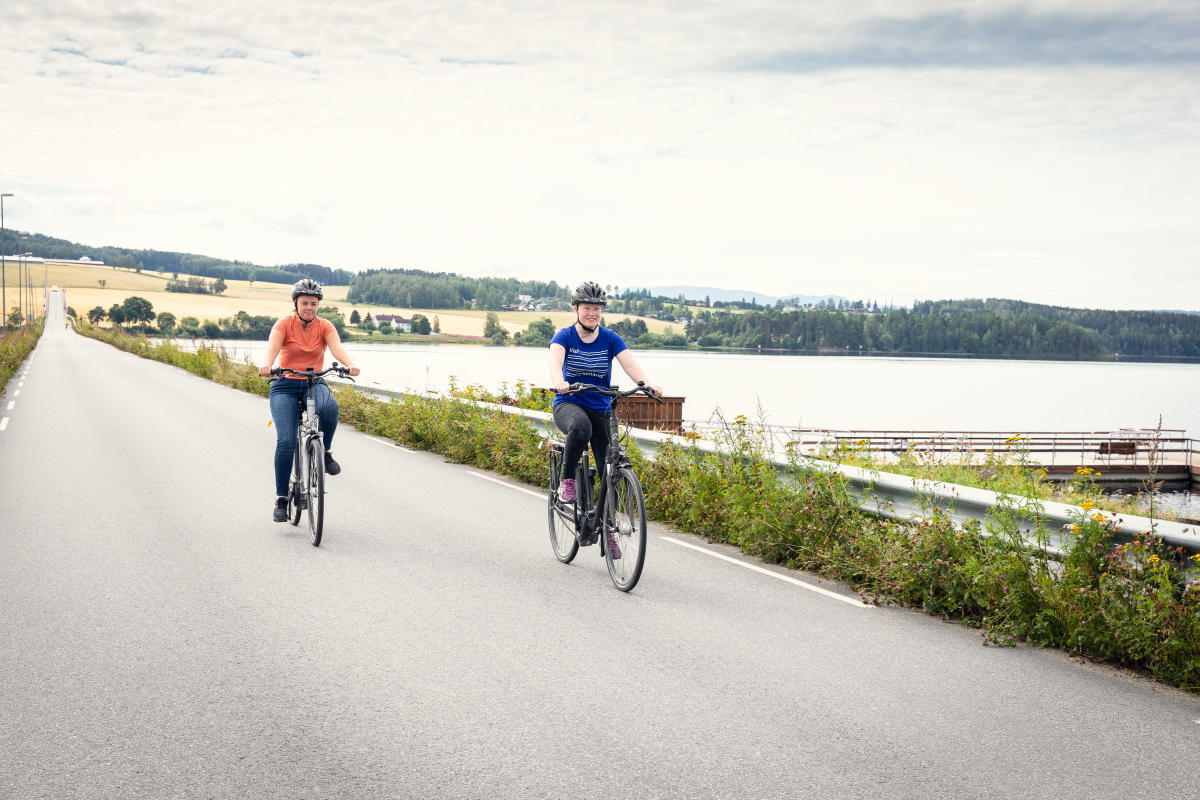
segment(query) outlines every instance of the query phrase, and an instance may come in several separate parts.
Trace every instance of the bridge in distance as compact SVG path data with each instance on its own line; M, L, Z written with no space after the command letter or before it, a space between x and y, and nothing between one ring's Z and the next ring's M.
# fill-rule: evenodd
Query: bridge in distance
M1195 797L1200 705L1195 697L1053 652L985 646L979 633L904 609L866 607L846 588L766 565L667 527L652 526L645 576L630 596L613 590L594 547L565 567L550 554L543 499L536 490L343 428L334 446L345 472L329 481L327 540L313 549L303 529L271 523L273 434L265 401L89 340L66 328L53 294L46 333L3 397L0 465L0 747L0 796L16 798L749 797L876 798L1078 798Z

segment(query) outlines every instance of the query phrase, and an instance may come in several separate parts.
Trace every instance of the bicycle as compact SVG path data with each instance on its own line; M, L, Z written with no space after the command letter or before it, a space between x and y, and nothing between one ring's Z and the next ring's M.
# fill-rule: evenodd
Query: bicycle
M557 498L561 478L564 442L549 439L548 521L552 548L558 560L566 565L574 559L580 547L592 545L598 541L611 579L618 590L629 592L638 583L644 564L647 527L644 496L622 442L616 408L620 400L638 393L646 394L661 403L650 388L641 383L635 389L623 391L576 383L570 386L569 393L587 390L595 391L613 398L612 409L608 419L610 444L606 455L598 502L594 502L593 479L596 473L585 446L576 473L576 500L564 503ZM610 547L610 535L616 547Z
M332 366L318 372L310 368L300 371L285 367L271 369L272 381L281 379L283 374L290 373L307 379L307 386L301 408L297 431L297 441L287 499L288 519L293 526L298 526L303 513L307 511L311 540L314 547L319 546L323 535L324 509L324 443L312 389L318 379L331 372L352 380L349 369L333 362Z

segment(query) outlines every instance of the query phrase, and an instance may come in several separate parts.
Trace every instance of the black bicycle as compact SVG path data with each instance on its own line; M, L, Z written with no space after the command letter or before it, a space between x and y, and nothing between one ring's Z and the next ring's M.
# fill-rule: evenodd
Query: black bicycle
M586 390L595 391L613 398L612 408L608 420L610 442L600 483L593 487L596 470L590 463L588 449L584 449L576 473L576 499L572 503L558 500L558 490L561 479L564 442L549 439L549 468L548 520L552 548L559 561L570 564L580 547L594 544L598 541L612 581L619 590L628 592L638 583L644 563L647 529L644 498L640 483L625 452L616 411L620 400L635 394L646 394L661 403L650 388L642 384L632 390L622 391L577 383L570 386L569 393Z
M271 369L272 380L280 379L285 372L307 379L307 387L302 401L297 431L297 441L287 499L287 511L289 520L293 526L298 525L302 515L306 510L313 546L319 546L322 538L324 515L324 444L312 388L320 378L331 372L352 380L349 369L334 362L332 366L321 371L314 371L311 367L304 371L283 367Z

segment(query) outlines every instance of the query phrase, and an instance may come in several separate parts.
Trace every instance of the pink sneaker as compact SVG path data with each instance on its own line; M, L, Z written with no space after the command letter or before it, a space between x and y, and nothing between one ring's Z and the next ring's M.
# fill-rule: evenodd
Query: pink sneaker
M558 491L558 497L561 502L570 503L576 501L576 488L574 479L562 479Z
M608 534L608 550L614 560L619 560L622 556L620 548L617 541L617 536L615 532L611 531Z

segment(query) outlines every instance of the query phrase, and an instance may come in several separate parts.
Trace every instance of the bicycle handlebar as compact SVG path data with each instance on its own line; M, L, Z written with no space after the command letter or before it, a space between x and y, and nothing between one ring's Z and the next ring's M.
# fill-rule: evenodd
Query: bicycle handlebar
M576 383L570 384L567 392L562 394L570 394L582 391L593 391L617 399L623 398L639 393L647 395L660 404L665 403L662 399L655 395L652 389L640 381L634 389L622 391L615 388L605 389L592 384Z
M332 372L337 374L341 377L346 378L353 382L355 381L350 375L350 368L340 365L336 362L332 362L332 366L320 371L315 371L310 368L304 371L300 371L285 367L277 367L271 369L272 380L282 376L286 373L290 373L297 376L314 379L325 375Z

